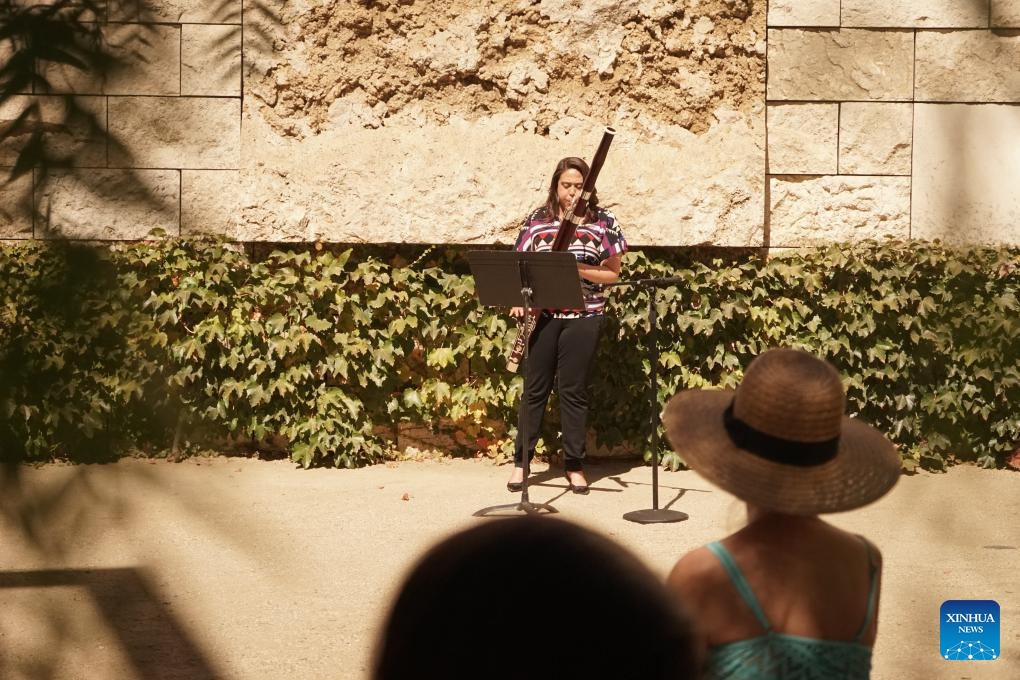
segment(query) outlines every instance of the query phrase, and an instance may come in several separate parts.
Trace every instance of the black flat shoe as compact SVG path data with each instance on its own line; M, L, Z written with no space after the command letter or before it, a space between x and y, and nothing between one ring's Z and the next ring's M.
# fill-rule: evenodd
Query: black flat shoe
M518 493L524 490L524 484L523 480L519 482L508 481L506 485L508 491L514 493ZM515 467L514 474L517 470L521 470L523 476L523 467Z
M568 483L569 490L575 494L582 495L589 495L589 485L577 485L573 484L570 480L569 474L566 474L565 477Z

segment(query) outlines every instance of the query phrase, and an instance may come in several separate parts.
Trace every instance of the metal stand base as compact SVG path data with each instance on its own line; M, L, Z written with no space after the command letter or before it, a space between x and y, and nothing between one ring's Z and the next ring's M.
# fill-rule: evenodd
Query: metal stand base
M493 506L481 509L472 514L473 516L482 517L509 517L526 515L553 514L558 512L553 506L546 504L538 504L525 501L520 501L522 502Z
M641 524L664 523L676 522L685 520L689 518L688 514L682 512L665 509L654 509L649 509L633 511L624 514L623 518L630 521Z
M650 442L652 477L652 508L624 513L623 518L627 520L642 524L678 522L688 519L688 515L682 512L659 508L658 483L659 454L658 449L659 439L658 435L659 417L657 374L658 359L657 334L657 309L656 298L658 288L683 282L680 278L669 278L647 279L623 283L619 285L637 285L647 288L649 294L648 315L649 332L648 345L650 380L649 389L650 423Z

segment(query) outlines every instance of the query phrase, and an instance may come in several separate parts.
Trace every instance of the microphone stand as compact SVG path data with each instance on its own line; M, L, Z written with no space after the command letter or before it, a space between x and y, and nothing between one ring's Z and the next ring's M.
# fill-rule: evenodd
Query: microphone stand
M662 278L642 279L603 285L604 287L627 286L641 286L649 292L648 315L649 330L648 349L650 372L649 397L650 411L650 443L652 455L652 508L633 511L623 514L624 519L642 524L676 522L686 520L689 516L685 513L673 510L659 508L658 487L658 477L659 459L658 448L659 438L658 434L659 414L657 387L658 378L657 371L659 357L657 343L657 289L685 282L685 279L678 277L666 277Z

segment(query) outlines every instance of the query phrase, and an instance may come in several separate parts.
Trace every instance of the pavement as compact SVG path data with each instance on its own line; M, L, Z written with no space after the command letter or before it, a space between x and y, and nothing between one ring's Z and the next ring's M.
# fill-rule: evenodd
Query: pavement
M399 462L354 470L300 470L289 462L219 457L172 463L131 459L104 465L0 468L0 678L6 680L343 679L366 680L378 628L405 573L423 551L451 532L516 511L520 496L504 490L509 468L485 460L445 459ZM889 495L865 509L828 517L834 524L870 537L885 554L884 581L873 679L1017 680L1020 676L1020 473L959 466L944 474L905 475ZM587 471L593 489L587 497L568 493L561 472L536 463L529 492L531 502L618 540L664 576L681 554L742 526L743 505L690 471L659 471L653 486L652 468L633 461L593 461ZM948 661L941 658L940 609L947 600L995 600L1000 608L1000 650L995 661ZM553 599L555 576L535 567L535 616L554 625L560 602ZM655 518L675 519L662 510L689 515L682 521L639 523L626 518L651 509ZM549 644L536 637L528 645Z

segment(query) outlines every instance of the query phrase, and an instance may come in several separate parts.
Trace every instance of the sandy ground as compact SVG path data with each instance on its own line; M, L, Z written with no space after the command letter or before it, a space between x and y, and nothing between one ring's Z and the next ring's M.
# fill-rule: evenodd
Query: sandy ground
M355 470L300 470L283 461L213 458L175 464L134 460L99 466L52 466L7 470L0 479L0 678L7 680L77 679L104 680L160 679L366 678L376 631L402 576L423 549L454 530L490 520L475 513L520 499L504 490L508 469L483 460L407 462ZM866 509L832 517L833 523L870 536L885 553L885 583L873 677L882 680L906 678L1016 680L1020 673L1020 474L960 467L941 475L905 476L890 495ZM739 527L742 507L692 472L660 472L658 507L689 513L689 520L645 525L625 520L624 514L653 507L652 469L630 463L602 462L588 468L594 491L586 498L567 493L559 472L537 465L530 500L552 506L560 516L602 531L625 544L664 576L679 554ZM993 599L1001 606L1001 658L982 662L943 661L939 655L939 607L948 599ZM559 602L552 599L558 577L535 564L535 617L554 628ZM534 636L525 645L547 644Z

